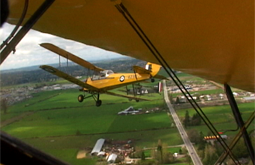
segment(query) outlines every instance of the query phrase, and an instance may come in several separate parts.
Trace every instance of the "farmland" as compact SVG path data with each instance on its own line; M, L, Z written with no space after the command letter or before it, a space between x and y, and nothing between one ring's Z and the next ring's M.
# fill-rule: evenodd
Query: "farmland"
M89 153L93 147L98 138L102 138L114 140L131 140L138 151L145 148L156 148L159 140L166 146L173 146L183 144L181 139L177 130L173 125L172 117L168 115L162 94L152 93L141 96L152 101L143 101L137 102L114 96L105 95L101 95L101 99L103 103L101 107L96 107L93 99L88 99L81 103L77 102L78 89L57 90L43 91L37 93L33 93L32 97L9 107L6 114L1 113L1 129L11 135L18 138L39 149L71 164L97 164L97 158L88 156L86 159L75 159L79 150L84 149ZM236 128L235 121L228 105L212 107L204 107L203 110L218 130L223 131ZM238 104L245 120L254 110L254 102ZM117 115L117 113L129 107L132 106L136 109L140 109L151 112L147 114L127 115ZM189 126L187 130L195 129L202 132L205 136L209 132L206 126L202 124L199 126ZM195 82L200 85L204 83L204 80L197 78L188 78L190 75L180 74L182 79ZM191 116L196 112L191 109L180 109L176 111L182 120L184 118L186 111L189 111ZM208 94L213 94L222 92L220 88L211 90L204 90L203 93ZM186 160L184 159L175 165L188 164ZM177 152L181 147L172 148L170 152ZM115 93L123 92L124 88L114 90ZM151 157L151 151L146 150L145 154ZM144 86L152 86L154 85L145 83ZM228 132L228 135L232 135L236 132ZM174 94L174 98L180 94ZM16 118L18 120L11 120Z
M2 130L13 136L18 138L44 151L72 164L76 164L92 162L94 164L94 159L77 160L76 155L80 148L92 148L98 138L122 140L132 139L138 148L149 147L155 147L159 138L168 145L174 145L183 144L176 129L171 127L172 119L167 114L164 102L161 95L156 93L143 96L154 101L129 102L127 99L113 96L101 95L104 104L100 107L96 107L93 99L88 99L81 103L77 102L78 89L69 89L67 90L47 91L33 94L33 98L21 102L9 107L7 114L1 114L1 122L4 122L28 112L28 115L13 123L2 126ZM118 112L130 106L132 106L137 109L150 110L157 107L161 110L152 112L148 114L138 115L117 115Z

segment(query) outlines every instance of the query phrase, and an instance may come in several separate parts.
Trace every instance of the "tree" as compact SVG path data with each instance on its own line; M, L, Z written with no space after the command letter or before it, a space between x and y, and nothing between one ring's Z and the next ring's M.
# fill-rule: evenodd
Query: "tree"
M183 124L186 129L190 123L190 118L188 110L186 110L185 117L183 121Z
M162 144L160 138L158 141L157 152L159 153L157 154L159 158L159 160L162 164L163 157Z
M162 156L162 164L168 164L175 161L175 160L172 153L168 152L164 152Z
M204 136L203 132L200 132L200 138L198 140L198 150L204 150L205 149L206 141L204 140Z
M182 154L182 149L180 147L179 152L179 154Z
M8 99L5 98L1 99L1 103L0 104L1 112L2 110L5 115L7 113L8 105L7 100Z
M188 130L187 133L190 140L191 141L197 144L200 142L200 135L197 130L193 129L192 130Z
M247 150L246 146L243 139L241 138L237 143L233 149L232 151L234 155L238 158L247 157L249 156L249 154Z
M173 154L167 151L167 144L162 144L161 140L159 138L158 143L155 151L154 149L151 154L154 158L155 161L159 164L166 164L170 163L174 161Z
M205 156L203 160L203 164L213 164L217 161L218 157L217 153L215 152L215 148L213 146L209 145L208 144L205 148Z
M200 116L196 113L192 116L190 123L190 124L194 126L199 125L201 124L201 120Z
M145 160L145 155L143 150L141 153L141 160Z
M175 104L179 104L180 102L179 96L178 98L177 96L175 103Z
M192 162L192 160L190 156L188 155L186 155L186 162L190 163L188 164L190 165Z

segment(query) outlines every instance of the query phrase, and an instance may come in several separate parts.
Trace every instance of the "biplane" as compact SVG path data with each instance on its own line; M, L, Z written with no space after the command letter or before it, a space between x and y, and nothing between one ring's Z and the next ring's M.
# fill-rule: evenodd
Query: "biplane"
M39 66L44 70L59 77L63 78L83 88L79 90L85 93L78 96L78 101L82 103L84 99L91 97L95 100L97 106L101 106L102 102L100 99L100 94L103 93L116 96L128 98L130 100L136 100L137 102L140 100L149 100L140 97L136 97L136 93L134 91L134 96L129 96L115 93L108 91L113 89L132 84L133 90L137 90L134 85L135 84L144 81L151 79L151 83L155 81L154 78L161 79L166 79L166 77L157 74L161 67L160 65L148 62L144 68L137 66L133 66L133 73L115 73L111 70L105 70L94 65L69 52L49 43L42 43L41 46L55 53L84 67L97 73L92 76L93 77L88 77L84 82L63 72L51 66L45 65ZM127 91L130 90L126 88Z
M164 68L171 68L204 78L224 85L225 90L234 116L239 129L238 137L243 136L244 141L253 165L255 163L254 148L247 132L247 128L253 120L244 121L230 87L236 88L251 92L255 92L255 72L254 68L255 64L254 29L254 0L238 1L224 1L218 0L209 2L204 0L190 1L160 1L152 0L148 1L144 0L137 1L127 0L109 0L95 1L89 0L85 1L77 0L72 1L66 0L44 0L30 1L28 6L28 0L9 0L10 15L7 22L18 27L22 26L12 39L1 52L1 56L0 60L1 64L23 37L30 29L36 30L97 47L161 65ZM220 159L214 164L221 164L226 156L231 154L231 145L236 143L234 139L231 143L230 148L224 144L222 145L225 151ZM171 69L168 74L181 88L185 89L177 79L172 77ZM213 124L210 124L210 130L214 135L218 135L216 130L211 129ZM239 165L238 161L232 158L233 162ZM249 118L254 119L254 113L252 113ZM201 119L207 119L203 115Z

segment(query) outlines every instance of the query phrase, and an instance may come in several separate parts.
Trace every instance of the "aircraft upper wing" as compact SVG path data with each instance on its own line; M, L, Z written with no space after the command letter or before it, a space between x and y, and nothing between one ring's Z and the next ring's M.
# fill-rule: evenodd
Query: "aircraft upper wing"
M131 0L113 1L109 0L103 1L59 0L55 0L51 7L47 10L40 20L33 27L33 29L101 48L143 60L155 63L159 63L143 41L129 23L118 10L116 7L116 2L121 2L129 12L136 22L160 53L169 66L176 70L181 71L214 81L222 84L226 83L231 86L253 92L255 91L255 85L254 28L254 0L245 0L231 1L231 5L226 1L217 0L213 1L198 0L194 1L161 1L160 3L156 0L141 0L137 1ZM18 22L24 6L24 0L9 0L10 12L8 23L15 24ZM38 0L34 1L30 1L25 19L27 20L42 3L45 0Z
M94 90L97 91L98 89L81 81L80 80L73 77L53 67L46 65L42 65L39 67L46 71L57 76L65 79L69 81L82 87L90 90Z
M110 95L122 97L130 99L138 100L149 101L151 100L147 99L144 98L131 96L118 94L116 93L114 93L107 91L105 93Z
M75 55L52 44L48 43L43 43L39 45L55 53L60 55L61 56L70 60L82 66L91 70L97 71L97 72L105 70L101 68L100 68L96 66L95 66L87 61L84 60L77 56L75 56Z

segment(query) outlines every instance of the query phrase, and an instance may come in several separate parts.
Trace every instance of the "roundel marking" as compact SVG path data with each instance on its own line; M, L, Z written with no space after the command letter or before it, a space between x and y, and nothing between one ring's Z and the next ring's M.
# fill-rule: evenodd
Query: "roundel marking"
M121 77L120 75L119 81L122 82L125 80L125 76L123 74Z

